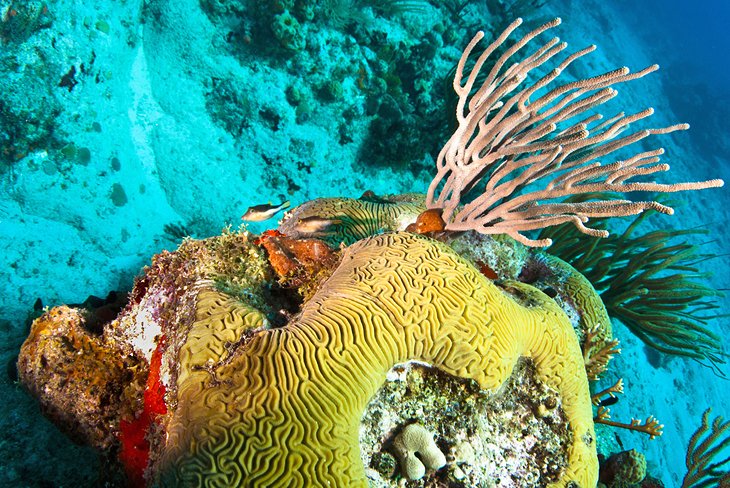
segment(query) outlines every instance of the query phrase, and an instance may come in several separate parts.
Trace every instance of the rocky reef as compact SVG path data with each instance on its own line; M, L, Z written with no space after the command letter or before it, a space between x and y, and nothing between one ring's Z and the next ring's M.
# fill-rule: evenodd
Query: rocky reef
M116 457L132 485L186 486L213 483L265 486L394 486L407 479L410 486L493 486L564 486L571 482L594 487L598 474L593 417L582 344L596 316L585 311L565 270L544 259L540 253L509 240L473 234L426 236L398 230L409 221L382 217L414 209L408 198L388 198L352 220L337 222L320 238L285 235L292 222L323 202L310 202L294 210L278 229L257 236L241 230L202 240L186 239L176 251L158 254L143 272L119 315L93 328L90 314L80 309L56 306L35 321L18 361L20 377L55 422L74 437ZM348 235L364 221L381 223L378 234L349 243L335 236ZM337 208L362 208L363 201L340 199ZM610 340L610 327L602 335Z
M561 24L557 18L528 32L502 53L502 45L522 21L516 20L471 63L469 56L486 33L478 32L461 55L454 77L456 128L436 160L437 172L425 195L379 196L367 190L360 198L311 199L288 213L278 227L256 235L243 228L204 239L184 238L176 251L159 253L137 278L126 300L47 309L34 321L17 361L18 377L55 423L75 440L95 447L113 464L105 483L135 486L571 486L651 486L644 457L595 427L602 424L660 436L663 427L655 417L623 423L611 420L608 408L623 391L623 380L594 393L591 387L619 351L605 302L574 261L535 248L552 244L554 239L533 231L572 224L583 237L606 238L609 230L595 225L593 219L641 214L645 210L671 214L674 209L660 202L615 197L613 192L674 192L721 187L723 180L660 183L632 180L670 169L659 161L663 148L604 165L594 161L648 137L688 129L683 123L625 134L626 128L652 115L653 109L601 120L601 113L586 114L616 96L613 86L655 72L655 64L632 74L626 67L558 86L536 96L574 61L594 51L595 45L572 53L531 86L522 85L529 75L567 47L555 37L514 63L508 59L534 39ZM312 39L305 25L316 13L292 2L269 13L265 21L284 51L301 52ZM215 78L205 106L231 134L239 137L251 114L231 82ZM306 120L307 94L292 84L279 99L296 106L296 123ZM345 86L330 79L316 91L323 101L342 99ZM84 146L68 143L60 149L64 156L88 164L92 154ZM202 3L213 19L235 13L236 2ZM244 45L261 35L262 25L254 24L236 31ZM129 199L120 183L112 184L112 205L123 207ZM256 110L276 131L284 110ZM165 227L177 239L191 233L183 222ZM492 53L499 57L484 78L478 73ZM365 89L365 67L358 68L358 89ZM59 86L73 90L75 70ZM469 192L484 185L486 192L472 200ZM380 140L391 130L383 125L374 134ZM398 112L384 102L376 112ZM116 156L110 163L115 172L122 167ZM109 24L99 21L96 29L109 32ZM591 200L561 200L586 194ZM722 360L720 347L708 357ZM341 129L342 142L351 140L347 130ZM150 7L153 16L162 16L162 9ZM2 36L22 36L16 28ZM22 161L23 152L7 156Z

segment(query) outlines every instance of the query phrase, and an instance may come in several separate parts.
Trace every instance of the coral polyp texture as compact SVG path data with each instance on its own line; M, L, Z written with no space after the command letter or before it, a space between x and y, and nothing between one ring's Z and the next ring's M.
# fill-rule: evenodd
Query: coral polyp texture
M387 231L405 230L426 208L423 195L416 194L394 195L379 197L370 192L365 192L359 199L343 198L321 198L304 203L286 215L278 230L292 237L305 237L316 236L335 246L342 244L349 245L366 237ZM313 218L318 218L326 228L321 225L316 229L306 225Z
M532 357L542 380L559 391L574 434L564 480L576 480L588 487L595 481L596 459L590 400L580 349L569 320L547 297L525 285L512 284L513 294L495 286L451 250L436 241L407 234L387 234L362 241L345 250L340 266L303 308L296 319L281 328L253 333L229 361L210 371L199 366L209 360L207 347L200 361L182 362L177 387L178 407L167 423L168 440L157 467L165 484L200 484L210 475L228 485L281 486L367 486L357 440L358 424L367 404L394 365L411 360L423 361L455 376L474 379L483 390L495 391L506 381L520 356ZM241 323L242 307L231 307L224 298L200 300L193 329L216 335L230 323Z

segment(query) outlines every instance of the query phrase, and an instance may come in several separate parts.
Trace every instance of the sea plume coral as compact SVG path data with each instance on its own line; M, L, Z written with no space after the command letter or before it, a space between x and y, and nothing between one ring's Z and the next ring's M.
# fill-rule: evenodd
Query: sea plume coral
M701 488L713 486L725 487L730 485L730 457L724 455L723 451L730 445L730 422L726 422L722 417L717 417L710 423L711 408L708 408L703 414L701 426L694 432L688 444L685 462L687 468L687 472L683 479L681 488Z
M585 226L588 218L633 215L650 208L671 215L672 209L655 201L634 201L617 199L567 203L554 200L572 195L610 191L623 193L640 191L673 192L723 186L722 180L668 184L638 181L634 178L667 171L669 166L658 162L663 149L642 152L627 159L603 165L597 159L653 135L688 129L687 123L656 129L644 129L618 137L629 125L652 115L652 108L630 115L622 113L598 123L604 116L591 111L617 95L614 85L642 77L658 68L656 64L632 74L625 67L596 76L556 86L555 82L569 65L596 48L591 46L571 54L532 85L524 83L528 76L566 48L567 44L553 38L519 61L510 62L511 58L539 35L560 24L560 19L555 19L528 33L497 58L483 82L479 75L490 57L522 22L519 18L480 54L470 72L465 72L468 58L485 33L478 32L465 49L457 67L453 86L459 98L456 111L458 126L437 157L437 173L428 189L427 207L442 209L446 231L474 230L487 234L506 234L529 246L548 246L550 239L530 239L523 232L571 222L588 235L607 236L605 230ZM466 200L467 193L481 183L485 184L483 192L471 201Z
M723 294L706 284L708 275L700 270L699 263L717 256L700 253L701 247L680 238L706 235L708 231L703 229L661 230L642 232L643 225L653 212L647 212L634 218L624 230L605 239L587 238L571 225L556 226L542 231L539 238L549 238L555 242L548 251L571 264L594 285L610 316L619 320L648 346L665 353L690 357L718 367L727 360L723 350L721 337L710 328L711 321L724 316L717 312L720 306L715 300ZM596 219L594 226L601 229L607 229L608 219ZM583 196L577 195L570 201L579 201Z

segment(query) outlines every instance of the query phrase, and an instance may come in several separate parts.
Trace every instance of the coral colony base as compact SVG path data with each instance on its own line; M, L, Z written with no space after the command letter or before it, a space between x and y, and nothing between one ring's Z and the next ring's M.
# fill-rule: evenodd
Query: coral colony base
M603 237L606 231L588 226L591 218L637 214L648 209L671 213L666 205L622 199L597 192L676 191L722 187L722 181L662 184L641 178L667 169L654 149L603 166L596 160L654 134L687 128L683 125L627 133L631 124L651 115L651 110L602 120L595 109L617 94L611 86L646 75L653 67L631 74L624 68L580 81L560 84L561 71L594 48L573 53L536 79L533 74L566 47L555 38L516 60L511 59L560 20L542 26L505 46L519 19L473 60L469 56L484 35L479 33L466 48L456 70L457 128L438 157L436 175L427 195L377 196L367 192L359 199L330 198L306 202L287 214L278 228L257 236L241 230L202 240L186 239L176 251L157 254L138 279L122 311L108 320L102 312L61 306L50 309L35 322L17 360L20 378L57 424L75 438L116 456L134 486L395 486L407 479L415 486L596 486L599 479L598 443L593 423L611 423L606 409L622 383L591 396L589 387L618 351L605 306L589 281L568 263L537 248L551 241L529 237L530 231L556 225L575 225L581 233ZM600 481L609 485L644 482L646 462L638 451L626 451L603 460ZM623 426L658 437L663 427L651 417ZM566 196L597 195L584 201L562 201Z

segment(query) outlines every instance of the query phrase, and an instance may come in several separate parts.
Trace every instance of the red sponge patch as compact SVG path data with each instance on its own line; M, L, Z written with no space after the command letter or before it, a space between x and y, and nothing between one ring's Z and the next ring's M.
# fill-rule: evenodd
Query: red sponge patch
M148 465L150 445L147 436L153 423L157 417L167 413L167 408L164 400L165 388L160 379L160 372L162 352L165 345L165 336L163 335L159 340L151 358L149 372L144 393L143 411L137 418L131 421L121 420L119 438L121 445L120 459L124 465L130 486L137 487L145 487L144 473Z

